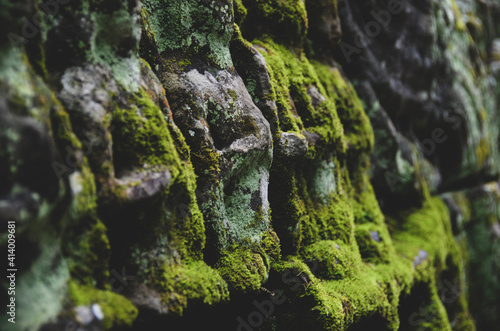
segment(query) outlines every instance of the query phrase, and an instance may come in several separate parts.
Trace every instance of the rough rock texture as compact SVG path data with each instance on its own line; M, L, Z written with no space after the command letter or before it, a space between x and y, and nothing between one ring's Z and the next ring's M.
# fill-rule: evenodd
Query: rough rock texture
M206 328L229 330L500 330L500 153L499 149L500 53L500 4L494 1L464 0L219 0L44 0L0 0L0 246L6 255L15 236L15 257L6 261L15 271L15 295L9 278L1 280L2 330L191 330ZM15 316L5 305L15 297Z

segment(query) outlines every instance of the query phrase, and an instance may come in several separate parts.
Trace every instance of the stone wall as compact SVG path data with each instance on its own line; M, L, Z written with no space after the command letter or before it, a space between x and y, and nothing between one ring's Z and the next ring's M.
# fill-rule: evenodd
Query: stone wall
M6 256L15 238L15 257L6 261L16 277L1 280L2 330L196 330L202 328L229 330L500 330L500 212L499 163L500 38L500 2L476 0L106 0L0 0L0 224L0 246Z

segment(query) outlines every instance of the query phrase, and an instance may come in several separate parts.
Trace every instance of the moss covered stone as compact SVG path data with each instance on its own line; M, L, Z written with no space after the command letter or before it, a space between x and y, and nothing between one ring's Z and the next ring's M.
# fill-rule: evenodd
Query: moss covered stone
M0 28L23 30L22 24L37 26L35 36L16 46L0 38L0 219L16 219L16 240L30 252L19 254L24 263L17 279L18 329L63 329L71 323L87 329L134 330L163 328L186 329L200 321L223 329L300 330L463 330L494 329L498 323L499 190L498 183L466 188L498 177L498 136L494 68L485 59L497 60L492 47L495 28L491 12L499 11L492 5L470 1L404 2L404 10L383 24L373 16L384 12L386 2L289 0L179 1L154 0L57 2L57 14L47 15L46 2L1 0ZM347 56L342 48L374 19L384 27L357 52ZM0 229L0 249L8 246L8 232ZM26 22L35 13L45 22ZM272 306L272 312L265 313L258 304ZM118 270L122 286L116 288ZM435 148L429 153L429 136ZM0 281L4 293L9 284Z
M138 312L136 307L126 298L120 295L110 291L105 291L97 289L92 286L82 286L75 282L69 282L69 296L75 306L89 306L94 304L98 304L102 310L103 316L102 323L104 330L108 330L114 328L130 327L137 317Z
M227 281L231 290L242 293L256 291L260 289L261 285L267 278L267 269L263 258L260 254L244 248L234 248L223 254L217 263L217 268L222 277Z

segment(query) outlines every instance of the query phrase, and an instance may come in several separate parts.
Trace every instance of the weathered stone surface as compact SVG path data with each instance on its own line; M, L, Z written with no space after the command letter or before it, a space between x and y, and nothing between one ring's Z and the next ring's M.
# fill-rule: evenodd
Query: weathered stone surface
M387 119L415 148L413 160L405 167L416 173L412 182L417 182L422 175L414 163L429 160L440 179L435 184L439 190L453 189L475 181L487 180L498 176L498 116L487 69L465 24L488 24L491 16L475 17L482 14L476 8L477 2L471 1L468 6L461 1L456 3L463 4L463 9L453 1L440 2L431 0L422 2L403 1L401 5L393 8L390 1L376 2L339 1L339 12L342 19L343 40L338 49L337 59L342 63L349 77L357 82L360 93L369 105L368 113L372 119L378 145L384 145L388 131L378 118L380 112L387 114ZM399 166L397 153L387 151L374 157L375 173L385 173L387 177L401 177L401 182L407 182L409 174ZM380 196L391 195L391 188L381 183L375 187ZM474 37L483 38L476 33Z
M16 324L9 322L6 308L2 308L1 330L187 330L211 327L220 330L471 330L496 330L499 320L500 230L499 155L500 47L499 4L481 1L240 0L0 1L0 62L0 225L0 249L7 252L15 223ZM8 302L10 281L2 280L0 298Z

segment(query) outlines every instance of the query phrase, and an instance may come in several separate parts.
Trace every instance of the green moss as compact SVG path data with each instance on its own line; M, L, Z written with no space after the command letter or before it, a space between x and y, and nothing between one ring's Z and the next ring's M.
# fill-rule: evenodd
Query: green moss
M113 123L115 127L113 138L115 164L121 164L123 170L141 168L145 171L159 167L166 167L171 175L170 185L160 195L161 207L157 214L152 213L153 218L145 221L143 238L132 247L132 262L139 270L139 277L147 284L161 293L163 303L173 315L182 315L187 307L202 304L211 305L228 299L229 294L226 283L217 272L209 267L201 260L203 256L202 252L205 246L205 226L195 193L197 182L192 165L189 160L190 152L181 134L153 102L144 90L130 97L128 109L116 108L113 114ZM194 163L201 161L209 172L201 178L205 180L212 175L217 175L219 171L219 153L207 148L199 153L194 153L190 156Z
M359 270L361 260L359 254L352 245L348 245L340 241L326 240L321 240L303 248L301 256L310 268L316 277L327 280L338 280L356 274Z
M479 167L480 166L483 165L487 160L491 158L491 147L489 142L490 141L484 138L481 138L481 139L477 145L476 150L477 163Z
M353 264L349 267L353 270L343 274L332 274L338 280L326 280L315 277L322 268L308 260L309 267L299 260L291 257L280 263L275 264L274 269L281 274L284 281L289 286L285 292L291 303L295 303L288 310L307 313L307 317L300 313L302 318L298 319L292 315L288 316L291 325L298 324L303 327L327 330L346 330L353 324L378 316L371 325L375 328L393 330L398 328L398 318L397 311L399 294L401 287L399 282L404 280L404 274L395 272L396 268L377 268L360 264L359 257L344 255L344 257L340 256L339 260L345 258ZM330 255L332 250L339 250L329 242L319 242L316 246L318 254L326 254ZM339 268L339 263L334 267ZM399 262L394 260L395 265ZM346 247L342 246L341 251Z
M346 140L348 151L353 155L358 155L364 152L371 152L374 144L374 136L369 119L364 110L362 103L357 94L353 86L344 79L338 69L333 67L327 66L318 62L311 62L320 81L325 88L327 96L335 102L335 108L342 124L344 136Z
M188 304L199 304L212 305L229 299L229 291L226 283L217 272L217 271L209 267L203 261L187 262L182 265L174 264L161 266L155 271L157 275L156 284L161 291L163 304L166 304L170 312L177 315L182 315Z
M80 169L75 169L77 171L69 175L70 183L76 194L72 203L72 211L74 216L89 214L94 216L97 207L95 178L86 160L84 158Z
M373 262L382 262L389 263L393 253L392 245L386 229L382 226L377 226L368 222L368 224L356 225L355 232L356 241L358 245L360 253L364 261Z
M110 254L109 241L106 234L106 228L97 216L97 203L95 178L89 166L86 158L82 157L75 167L69 167L61 174L62 178L67 178L72 197L68 214L64 216L62 223L63 231L61 246L63 254L68 258L69 270L72 278L85 284L104 287L109 279L108 265ZM55 142L60 150L73 150L76 156L82 154L82 144L73 132L69 117L55 97L53 96L54 106L51 115L51 125Z
M293 51L282 45L277 44L269 38L254 41L267 63L273 89L274 89L280 124L280 128L284 131L291 131L300 132L304 129L321 136L320 144L334 147L343 146L342 137L343 130L335 108L335 104L328 98L325 88L321 83L314 68L309 62L302 51L298 50ZM324 99L314 106L308 93L309 89L316 89ZM343 149L341 147L335 149Z
M172 242L176 244L181 256L188 259L192 258L196 260L202 258L202 251L205 246L205 227L202 214L198 206L196 195L195 196L196 182L194 172L190 164L185 164L179 168L180 173L169 188L167 198L166 208L172 212L170 216L168 227L170 231ZM185 210L181 210L178 206L185 206Z
M310 245L318 240L339 240L346 243L354 243L354 221L368 214L377 220L379 227L384 222L367 175L354 178L352 184L348 174L357 172L367 173L368 165L365 155L370 152L373 145L373 133L367 117L353 88L345 82L338 70L318 63L310 63L302 51L285 47L276 43L269 38L253 41L266 60L277 105L281 130L301 133L306 130L320 137L314 144L309 144L309 163L305 164L303 170L290 165L288 160L275 159L271 173L270 195L274 223L287 253L300 247ZM337 156L343 155L347 150L349 158L348 164L338 160ZM336 157L329 156L334 150L338 153ZM351 171L346 171L346 165Z
M269 271L273 263L281 258L280 251L279 239L274 231L269 230L263 234L259 240L255 242L248 240L240 246L233 245L222 251L219 259L215 265L221 275L228 284L230 289L238 293L248 293L258 291L263 283L267 280Z
M169 106L168 101L165 96L164 90L161 96L166 98L162 99L160 97L159 107L163 114L169 132L181 161L185 162L190 163L190 148L187 144L185 139L178 127L174 124L173 120L173 116ZM153 80L157 79L150 65L146 60L141 58L140 60L141 66L141 75L149 79ZM155 92L150 90L148 91L140 91L139 95L145 98L147 93L149 99L155 100L156 98ZM148 103L148 107L153 107L155 106L146 101ZM187 61L185 65L189 65Z
M276 101L279 120L279 131L290 131L309 139L308 159L294 162L276 156L271 173L270 198L273 209L273 221L280 238L285 257L281 258L279 238L269 228L269 211L251 208L252 192L258 191L260 180L267 167L238 172L249 160L238 155L228 157L232 172L239 176L232 194L224 196L224 188L219 180L222 169L220 154L199 142L191 158L199 172L198 185L204 191L209 183L211 192L201 204L208 215L216 208L224 209L231 229L220 223L212 224L221 240L215 245L221 256L213 270L201 261L205 237L203 221L194 197L195 179L189 163L189 150L184 141L143 90L129 99L130 108L117 107L112 116L118 130L113 135L116 163L131 168L166 166L172 174L172 185L161 194L167 215L163 220L169 244L181 257L167 261L159 259L159 268L142 256L136 265L145 265L153 275L146 280L162 292L162 301L175 314L182 314L191 303L211 305L229 299L229 289L237 293L257 292L268 277L268 271L284 274L289 272L300 281L299 291L289 296L289 303L307 311L307 320L313 329L346 329L354 324L374 320L386 329L397 329L400 324L398 313L399 300L409 294L418 283L428 290L425 307L433 311L435 316L423 326L433 329L449 329L445 308L439 300L436 281L442 273L460 265L460 254L451 232L447 210L439 199L425 195L423 207L401 212L388 219L389 231L377 202L368 177L369 155L373 147L373 133L361 102L352 87L342 76L339 69L317 62L310 62L300 48L307 29L307 21L303 1L270 1L244 0L235 2L235 16L247 37L257 23L263 26L253 43L266 59L271 80L271 92L265 97ZM147 38L157 43L161 52L171 54L168 65L177 66L182 70L194 63L193 58L200 56L218 67L230 66L227 50L228 35L232 33L231 4L181 1L177 3L150 0L144 6L152 13L150 21L143 12L143 26L149 25ZM106 243L105 228L99 222L80 245L81 251L92 250L93 242ZM249 56L254 50L236 29L233 49ZM178 222L177 203L187 202L185 223ZM256 102L256 80L251 77L245 80L249 92ZM212 122L221 121L218 105L214 105ZM485 153L490 147L479 144L477 154ZM240 129L251 131L255 123L248 122ZM246 238L237 246L230 246L234 238ZM226 101L236 100L235 91L229 91ZM423 251L428 255L415 263L415 257ZM269 155L259 155L259 160L271 161ZM150 53L151 63L159 61Z
M409 317L407 322L406 317L402 322L402 327L407 329L424 330L452 330L450 324L445 308L439 296L435 282L431 279L427 279L427 283L419 283L415 285L409 300L415 300L414 304L420 304L414 308L415 310ZM416 293L416 291L424 292L422 293Z
M396 280L388 277L382 274L375 268L365 267L360 270L361 276L360 275L338 281L331 281L318 284L316 288L313 286L310 292L318 299L323 299L318 310L325 326L331 323L340 329L344 329L353 324L368 320L374 316L377 316L378 323L373 326L374 328L392 330L396 330L399 323L397 313L398 297L399 287ZM334 314L328 307L335 307ZM390 276L394 277L394 273Z
M114 163L123 166L135 166L140 167L145 166L152 167L160 165L169 165L172 177L176 177L180 166L179 160L175 152L175 147L168 130L166 130L168 126L165 118L158 107L149 97L143 89L139 93L132 97L129 103L132 107L129 109L124 109L116 108L113 114L113 123L115 126L113 133L113 140L120 142L114 144Z
M455 17L455 25L456 29L463 32L463 31L467 31L467 28L462 18L462 15L458 6L455 0L451 0L452 7Z
M70 258L70 270L72 278L77 280L83 284L98 286L106 286L109 279L108 265L110 256L110 250L109 241L106 235L106 227L98 220L91 220L92 225L86 229L82 229L78 227L68 230L65 235L72 239L65 242L64 246L66 253ZM86 224L82 227L87 227L90 225ZM83 233L76 233L81 230Z
M287 257L273 264L271 269L285 277L287 272L293 273L301 285L299 293L291 294L289 313L280 317L299 323L304 319L315 325L308 326L317 329L345 329L354 324L369 325L383 329L398 329L400 324L398 310L400 297L406 296L417 282L422 282L431 289L427 298L437 312L435 320L429 321L429 328L449 327L444 306L436 295L437 287L435 279L445 271L462 265L460 252L451 232L447 208L438 198L431 198L423 185L424 206L401 214L389 219L389 229L377 201L369 177L369 155L374 145L374 134L362 104L354 89L342 76L338 69L318 62L309 62L302 50L276 43L270 36L262 36L252 42L265 58L271 79L272 91L271 99L275 99L278 110L280 130L316 134L320 137L309 146L308 161L295 164L276 155L271 172L269 192L273 216L273 225L280 238L282 251ZM312 312L300 319L293 318L294 306ZM251 81L246 81L249 92L254 88ZM250 11L252 0L244 3ZM459 311L466 312L468 307L462 305ZM452 267L446 264L447 259L453 260ZM277 318L278 323L287 323Z
M191 61L188 59L182 59L182 60L178 62L179 66L182 67L186 67L191 65Z
M54 106L52 110L50 118L51 122L51 126L55 143L59 150L64 150L68 146L74 150L81 150L81 143L73 132L73 131L69 115L64 109L60 102L56 98L53 94L52 99Z
M307 16L304 1L298 0L285 0L281 1L277 0L268 1L262 0L243 0L243 5L247 8L248 12L246 19L242 28L244 36L249 39L261 36L255 33L272 35L275 39L285 43L300 46L305 38L308 26Z
M138 314L138 310L129 300L122 296L113 292L100 290L91 286L81 285L73 281L69 281L69 296L74 306L81 306L79 305L89 306L93 304L99 304L104 316L102 323L104 329L108 330L112 328L117 328L130 327L135 320Z
M273 226L281 241L281 251L286 255L296 252L301 243L302 237L301 222L306 222L309 217L307 213L303 199L298 193L299 185L295 172L296 170L294 165L285 162L275 158L270 172L269 193L269 200L272 210L272 216Z
M374 327L396 330L400 324L398 313L399 297L411 289L417 281L424 281L436 293L436 285L432 280L449 267L444 263L448 257L457 259L460 255L452 234L447 209L439 199L432 199L427 195L427 201L423 208L403 214L397 223L390 222L391 236L388 231L369 180L367 156L359 153L369 151L370 146L366 145L355 153L355 161L351 161L349 171L338 160L334 161L335 187L325 199L314 198L321 189L314 188L315 178L297 171L296 177L287 180L288 189L282 187L275 192L291 192L279 200L275 198L270 201L290 204L296 208L286 207L286 211L295 210L293 214L287 214L288 224L291 216L298 220L299 230L289 229L296 233L300 256L310 269L304 270L296 266L299 260L295 257L287 257L292 263L284 269L282 262L274 263L273 269L282 272L293 271L301 279L303 292L293 295L295 299L291 303L306 310L311 309L311 316L306 317L308 321L314 320L317 329L345 329L355 323L368 323L373 318ZM428 321L436 330L449 324L442 303L435 296L430 299L438 310L435 320ZM414 258L422 249L430 256L414 267ZM289 179L291 168L279 163L279 168ZM317 164L312 163L304 169L320 169ZM395 224L405 227L396 234ZM272 203L273 211L281 208ZM290 238L279 233L282 240ZM466 305L458 310L467 312ZM429 240L432 231L435 239ZM318 160L325 157L320 154ZM293 323L302 323L295 319ZM272 217L276 224L277 217Z
M247 248L234 246L227 251L223 253L216 266L217 269L221 275L227 282L230 289L241 293L245 293L259 290L262 284L267 278L267 270L265 263L261 254L253 252Z
M277 121L277 116L276 107L268 102L275 100L276 94L273 86L268 86L266 78L263 82L261 70L258 62L256 62L256 58L259 54L250 42L243 38L239 27L235 23L233 38L230 45L231 54L235 62L236 69L244 81L246 88L255 104L259 108L271 127L271 131L276 139L279 135L279 129ZM267 76L267 72L264 74Z
M267 256L268 256L273 260L279 260L281 256L280 246L280 242L278 237L276 233L274 231L265 232L261 239L259 244L262 249L266 255Z
M354 216L352 212L352 206L348 197L341 191L338 193L331 193L326 204L317 201L313 201L310 197L306 198L307 212L310 217L307 221L301 223L303 237L302 241L304 245L313 243L320 239L327 240L331 239L340 241L349 244L354 244ZM341 189L344 189L341 178L337 177L340 181ZM306 191L302 195L307 196Z
M205 242L204 227L201 213L197 205L195 193L196 185L196 180L192 166L188 161L181 161L177 149L186 148L183 138L178 137L176 145L172 138L171 131L180 136L157 107L148 97L145 91L141 91L130 103L134 106L130 109L117 109L114 113L113 122L116 128L113 133L115 163L131 167L142 167L149 169L159 166L167 168L171 176L171 182L165 194L165 209L169 211L166 220L166 225L170 232L171 240L176 243L182 257L200 257ZM184 205L186 210L180 210L179 205Z
M199 174L200 181L199 182L199 186L203 187L203 183L204 184L211 182L218 182L218 175L220 172L220 156L218 152L210 148L203 143L201 147L197 152L192 152L192 161L195 169L204 169L203 173Z
M294 302L304 310L312 309L312 316L308 316L308 321L315 320L319 329L347 329L350 325L373 319L372 326L376 328L396 330L400 324L398 312L400 296L406 297L417 282L423 282L429 289L429 295L425 297L426 303L421 306L432 311L433 317L425 321L425 325L434 330L449 329L447 313L439 298L435 279L440 273L454 265L461 265L458 260L447 266L444 260L455 259L460 256L449 227L447 211L440 199L436 198L427 200L424 210L418 210L414 213L406 214L399 224L409 224L403 235L414 237L401 239L402 233L393 232L396 251L387 248L384 253L387 258L383 260L377 259L373 260L376 264L362 262L356 246L332 240L318 241L302 249L302 256L307 266L294 257L288 257L285 261L274 264L273 269L281 273L286 280L292 273L302 284L298 293L294 295ZM428 258L415 267L413 258L423 248L429 252ZM434 240L418 226L425 226L431 231L437 227L441 233L436 235ZM373 225L369 221L362 226L356 225L356 231L364 231ZM406 242L413 242L414 248L410 249ZM427 224L417 226L416 220ZM467 311L465 304L460 310ZM446 238L444 248L442 244L443 238ZM390 240L386 247L392 247ZM360 250L363 255L363 248L360 244ZM360 240L356 237L359 245Z
M412 260L416 257L421 249L427 252L429 259L428 263L436 268L438 272L444 269L446 265L446 257L451 253L458 254L458 247L454 239L451 229L451 225L447 208L439 198L427 198L422 208L406 211L397 215L395 219L390 219L389 226L391 231L391 235L396 251L400 254L404 255L407 259Z

